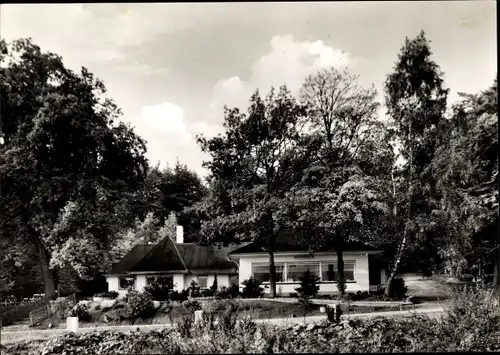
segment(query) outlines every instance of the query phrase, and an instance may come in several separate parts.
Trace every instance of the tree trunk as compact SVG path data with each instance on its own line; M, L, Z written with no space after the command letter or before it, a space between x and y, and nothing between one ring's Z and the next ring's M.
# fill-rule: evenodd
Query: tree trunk
M32 236L31 239L34 244L39 257L39 261L41 269L41 273L43 278L44 284L44 288L45 298L50 300L55 297L55 291L56 283L55 272L49 268L50 256L48 252L40 240L37 236Z
M494 276L493 285L496 292L500 295L500 244L497 248L494 258Z
M397 272L398 267L401 261L406 243L407 237L408 227L408 223L406 223L403 235L403 239L402 240L396 256L394 265L391 272L386 284L386 289L385 287L384 295L389 298L390 292L390 288L393 280Z
M273 249L270 249L269 252L270 275L270 297L275 299L276 295L276 271L274 259L274 253Z
M345 294L345 287L346 289L345 282L344 263L343 256L343 252L342 248L337 248L337 265L339 277L337 283L338 281L338 288L341 295L344 296Z

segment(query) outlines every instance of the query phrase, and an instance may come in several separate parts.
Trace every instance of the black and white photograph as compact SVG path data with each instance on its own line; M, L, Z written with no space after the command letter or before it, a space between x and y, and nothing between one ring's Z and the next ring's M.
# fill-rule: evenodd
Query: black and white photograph
M0 18L0 352L6 355L90 354L159 354L500 352L500 249L498 175L497 1L490 0L461 1L367 1L283 2L1 3Z

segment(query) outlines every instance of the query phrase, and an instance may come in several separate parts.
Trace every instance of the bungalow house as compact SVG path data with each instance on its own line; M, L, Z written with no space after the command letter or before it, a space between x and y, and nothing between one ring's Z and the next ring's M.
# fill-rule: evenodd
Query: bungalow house
M106 276L109 291L116 291L123 297L129 286L138 291L142 291L152 276L171 278L175 289L179 291L187 288L194 279L201 288L209 288L213 283L216 275L219 287L239 284L242 290L242 282L252 277L260 281L264 286L269 284L270 277L269 268L269 255L262 245L256 242L221 248L213 246L202 246L192 243L183 243L183 228L178 225L176 240L166 237L157 244L138 244L119 262L114 266ZM332 294L337 292L337 281L338 275L336 251L330 247L312 252L305 251L286 233L281 233L278 238L274 255L277 277L277 291L284 295L295 293L301 276L307 270L321 278L319 294ZM344 246L344 273L347 280L346 285L346 292L369 291L376 290L379 285L386 282L387 275L386 264L381 257L382 251L360 243L352 242ZM269 292L269 288L265 288L265 292Z
M299 287L300 277L308 270L320 278L319 294L332 294L337 292L337 286L338 272L336 251L332 248L325 248L312 252L305 251L284 231L277 238L274 256L277 280L276 291L284 295L296 293L295 288ZM344 265L344 273L346 280L346 292L369 291L375 291L382 284L386 282L387 276L387 264L381 256L382 251L357 242L351 242L345 244L343 253ZM259 281L264 285L268 285L270 280L269 261L269 254L260 243L252 243L229 252L229 256L238 260L239 266L239 283L251 277ZM270 292L269 288L265 288L265 292Z
M152 277L163 277L171 279L174 285L174 289L179 291L187 288L194 279L202 289L212 286L216 275L218 287L229 286L238 283L238 264L228 257L228 253L242 245L222 248L207 246L201 246L194 243L183 243L183 226L178 226L175 241L168 237L155 244L143 244L137 245L105 275L109 291L117 291L120 297L124 296L130 286L137 291L142 291Z

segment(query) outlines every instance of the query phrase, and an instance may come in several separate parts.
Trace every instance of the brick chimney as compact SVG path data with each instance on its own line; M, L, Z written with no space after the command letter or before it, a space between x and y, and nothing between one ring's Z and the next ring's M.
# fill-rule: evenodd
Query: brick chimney
M176 228L176 243L182 244L184 242L183 231L183 227L179 225Z

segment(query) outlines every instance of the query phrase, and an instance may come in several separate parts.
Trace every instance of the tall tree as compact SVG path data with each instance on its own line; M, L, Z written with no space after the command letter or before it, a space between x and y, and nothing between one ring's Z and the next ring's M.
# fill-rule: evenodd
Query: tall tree
M432 163L432 171L442 198L442 217L446 224L447 234L444 247L441 251L445 260L448 272L459 275L470 269L471 264L477 263L479 275L489 259L495 263L495 286L500 287L498 243L498 166L498 117L497 80L491 87L477 95L461 94L461 101L455 105L450 120L448 139L439 146Z
M57 265L68 264L81 275L99 267L101 258L105 258L110 242L112 226L121 226L127 219L125 202L143 182L147 169L147 161L145 157L145 143L128 127L118 121L120 111L112 101L105 96L105 85L84 68L78 74L64 67L62 58L52 53L44 52L29 39L21 39L9 44L1 40L0 61L2 65L0 70L1 132L4 142L0 149L0 177L3 189L0 206L0 226L3 233L16 234L33 245L37 252L43 277L46 297L52 297L55 292L56 275L54 270Z
M426 38L423 30L417 37L411 40L407 38L395 64L393 73L389 74L385 83L385 99L388 114L395 124L397 138L401 147L400 153L407 163L403 166L404 179L407 192L403 208L398 209L404 215L405 221L403 231L397 254L387 284L386 291L387 295L410 238L413 237L428 238L434 232L429 230L428 219L431 215L432 210L439 210L438 200L435 196L435 182L427 168L432 160L436 148L443 138L442 133L447 124L444 117L448 90L443 87L443 75L438 66L431 58L430 42Z
M319 142L318 159L311 161L302 184L296 185L298 199L295 201L296 207L303 211L297 220L305 235L301 238L305 245L321 247L327 245L334 246L337 251L339 278L339 291L344 294L343 244L351 240L362 240L375 232L367 233L370 225L375 226L373 218L383 216L388 208L380 180L389 176L394 157L389 141L386 127L376 119L379 105L375 100L376 90L362 88L357 81L358 77L345 70L341 71L335 68L322 70L306 79L301 91L301 99L307 108L307 125L312 136Z
M307 161L307 153L300 148L299 120L304 114L303 108L297 103L284 85L277 91L272 89L267 97L263 100L257 91L251 98L247 116L236 109L225 109L224 134L211 139L198 138L203 151L211 154L212 160L204 164L210 171L211 190L207 198L195 208L205 216L202 225L202 237L205 242L227 244L233 241L253 241L260 242L269 255L270 279L270 293L273 298L276 294L276 279L274 259L275 244L278 233L291 226L290 219L286 216L290 200L288 193L302 167L300 164Z

